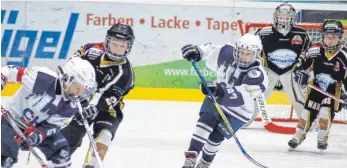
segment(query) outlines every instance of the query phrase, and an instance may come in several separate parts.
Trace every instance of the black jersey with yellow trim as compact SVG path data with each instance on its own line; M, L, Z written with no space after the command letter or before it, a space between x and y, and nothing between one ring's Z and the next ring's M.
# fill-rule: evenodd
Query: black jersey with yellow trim
M98 109L104 111L109 111L110 105L112 106L116 105L120 101L122 101L123 97L128 94L130 90L134 88L135 77L132 65L127 58L124 58L119 61L114 61L107 59L104 50L104 42L100 43L91 43L84 45L78 50L74 54L75 56L79 56L84 59L89 61L93 66L95 68L98 87L96 95L100 95L93 97L91 101L96 102ZM97 100L92 100L96 97L97 97Z
M310 48L303 54L304 58L303 62L296 68L306 69L310 70L314 75L312 80L312 84L317 86L326 91L336 96L336 97L340 97L342 83L346 91L347 83L347 74L346 70L347 60L347 48L343 47L339 50L333 54L326 52L324 48L318 44L314 45Z

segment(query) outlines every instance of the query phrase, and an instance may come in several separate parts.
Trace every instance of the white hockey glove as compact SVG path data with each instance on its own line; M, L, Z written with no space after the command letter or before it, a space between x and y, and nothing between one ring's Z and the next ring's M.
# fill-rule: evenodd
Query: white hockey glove
M201 60L202 58L202 54L201 50L198 46L190 44L183 46L182 49L181 48L183 58L187 60L188 61L193 62L197 62Z
M89 104L87 107L83 108L82 114L84 118L88 121L94 120L97 115L99 111L96 107L95 105ZM83 120L80 114L78 113L77 113L74 118L74 120L76 120L79 125L83 125Z

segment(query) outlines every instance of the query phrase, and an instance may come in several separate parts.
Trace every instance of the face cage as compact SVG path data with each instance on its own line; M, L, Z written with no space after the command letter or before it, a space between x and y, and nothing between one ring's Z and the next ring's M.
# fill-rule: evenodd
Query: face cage
M341 38L343 38L343 34L339 33L334 33L337 34L339 36L339 40L337 44L334 46L327 46L324 42L324 35L327 33L321 33L321 43L324 49L329 52L334 52L340 49L344 43L343 39ZM328 32L327 34L329 34Z
M112 36L107 35L105 41L105 51L107 55L110 59L114 61L118 61L126 57L130 51L132 47L133 41L126 41L111 37ZM112 39L117 40L123 42L127 42L127 49L122 56L122 54L120 54L112 53L110 48L109 43Z
M73 77L70 77L70 80L65 80L68 78L67 75L68 74L64 74L65 77L60 78L61 87L62 91L62 94L65 100L72 101L78 101L85 100L89 100L94 93L96 89L96 86L91 87L89 88L85 88L84 92L82 94L76 95L71 94L67 93L68 89L73 83L77 83L78 85L83 86L83 85L76 81L75 81Z
M251 64L255 62L257 53L259 52L257 51L256 51L248 49L241 47L237 47L237 45L234 49L234 54L233 52L234 59L236 62L239 68L244 69L248 68ZM246 62L245 61L241 61L239 51L240 49L253 51L254 53L252 61Z
M280 13L279 12L275 12L274 15L274 25L277 31L282 34L285 35L287 35L291 30L294 24L295 14L294 16L290 16L290 20L289 23L284 24L279 22L279 19L278 18ZM290 13L289 15L291 15Z

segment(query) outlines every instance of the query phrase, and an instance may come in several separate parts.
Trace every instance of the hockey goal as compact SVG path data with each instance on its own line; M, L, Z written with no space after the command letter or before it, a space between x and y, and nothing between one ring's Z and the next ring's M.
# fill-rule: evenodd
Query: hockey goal
M290 104L285 104L279 103L275 102L277 103L272 103L268 105L269 117L271 117L272 121L283 122L296 122L298 121L298 117ZM307 31L311 38L313 43L319 43L321 39L320 34L320 30L322 26L322 24L316 23L298 23L300 24L295 24L298 26L306 30L308 30ZM269 26L273 23L259 22L251 22L246 24L245 31L246 33L251 32L255 32L259 29L268 26ZM347 110L343 110L338 113L336 113L334 121L334 123L345 124L347 124ZM346 38L347 34L347 25L344 25L345 31L344 40L345 42L344 44L347 48L347 42ZM260 116L259 118L258 116L257 121L261 120Z

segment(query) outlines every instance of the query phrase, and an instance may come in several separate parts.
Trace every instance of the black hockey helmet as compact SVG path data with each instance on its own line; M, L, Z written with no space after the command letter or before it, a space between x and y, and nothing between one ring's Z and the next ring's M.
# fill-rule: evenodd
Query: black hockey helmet
M105 51L108 58L115 61L119 61L121 59L125 57L130 53L135 37L133 31L133 29L128 25L127 24L117 23L118 24L114 24L108 31L107 29L107 33L105 41ZM116 52L112 50L111 41L115 41L126 42L127 44L126 48L124 52L125 53L116 53Z
M273 17L273 25L276 30L280 33L285 36L286 35L290 32L292 28L295 24L296 20L296 12L295 8L291 5L287 3L283 3L276 8Z
M334 52L340 49L344 42L343 39L344 32L344 28L342 24L339 20L327 20L323 23L321 31L321 43L323 47L326 51L333 52ZM336 37L337 36L339 41L335 42L337 44L327 44L324 39L326 35L332 35Z

